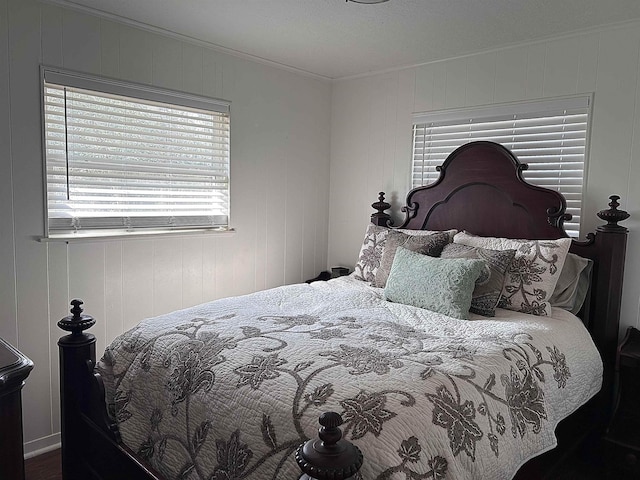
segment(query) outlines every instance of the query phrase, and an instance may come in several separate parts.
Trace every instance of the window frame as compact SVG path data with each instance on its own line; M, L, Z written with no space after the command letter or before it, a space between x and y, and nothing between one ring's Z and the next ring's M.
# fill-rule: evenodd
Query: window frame
M587 183L591 130L593 122L593 93L583 93L569 96L547 98L460 108L412 113L411 157L409 183L412 189L420 186L418 182L414 183L418 170L415 166L418 156L422 155L422 162L426 162L424 149L428 143L424 134L422 142L416 141L416 128L422 129L450 127L454 130L462 131L464 126L491 122L499 118L501 122L513 121L503 117L515 115L514 123L530 117L545 118L544 111L548 115L551 111L581 109L586 116L584 134L584 150L582 162L579 208L579 222L566 222L576 224L578 228L568 228L567 233L574 238L580 237L584 228L584 214L585 192ZM471 136L459 146L471 141L480 140L497 141L487 136ZM423 182L422 185L428 185L437 180L439 174L432 172L428 174L429 182ZM527 178L527 171L523 171L523 176L528 183L548 188L552 187L541 185L531 178ZM536 164L537 162L527 161L526 156L520 157L517 152L514 152L523 163ZM559 185L556 190L565 195L567 184ZM441 166L444 159L428 161ZM502 142L508 149L515 142ZM422 153L416 153L419 144L422 144ZM549 133L540 133L544 135L552 135L554 130L550 129ZM422 168L423 178L427 168L424 164ZM529 168L531 176L535 169ZM454 134L461 139L463 134ZM565 191L560 190L561 185L565 187ZM445 156L449 155L454 150L450 150ZM557 179L562 178L559 173ZM484 131L480 129L475 133Z
M44 230L43 241L60 239L67 240L76 238L83 239L125 238L139 236L147 237L160 235L232 232L231 223L231 153L231 101L187 93L181 91L84 73L45 65L40 65L40 91L43 181ZM131 227L119 226L97 227L73 230L55 229L50 228L48 191L49 185L47 174L47 133L45 113L46 83L99 92L104 94L122 96L145 102L162 103L181 108L211 111L226 116L228 132L224 138L227 142L227 152L226 156L227 174L226 202L227 218L226 226L204 225L152 226L148 227L142 226Z

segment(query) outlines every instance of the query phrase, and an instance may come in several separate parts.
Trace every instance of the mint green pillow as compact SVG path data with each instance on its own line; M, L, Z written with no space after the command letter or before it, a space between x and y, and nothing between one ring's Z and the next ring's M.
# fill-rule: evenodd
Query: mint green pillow
M414 252L402 247L398 247L384 291L386 299L390 301L419 307L461 319L468 319L475 283L486 267L485 261L478 259L448 259L436 258Z

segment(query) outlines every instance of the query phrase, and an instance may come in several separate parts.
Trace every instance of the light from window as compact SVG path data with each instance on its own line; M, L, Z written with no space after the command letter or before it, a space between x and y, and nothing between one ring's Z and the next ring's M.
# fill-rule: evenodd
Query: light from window
M215 100L64 72L43 69L43 111L48 220L48 234L109 229L128 231L156 229L228 228L229 210L229 146L230 141L229 104Z
M563 194L567 202L567 213L572 214L572 220L563 224L569 236L578 237L580 229L584 175L586 164L591 96L578 96L523 103L496 105L485 107L415 114L413 124L413 148L412 181L413 188L431 183L438 179L439 173L436 169L455 149L471 141L487 140L501 144L513 152L522 163L527 163L530 167L522 173L524 177L531 184L556 190Z

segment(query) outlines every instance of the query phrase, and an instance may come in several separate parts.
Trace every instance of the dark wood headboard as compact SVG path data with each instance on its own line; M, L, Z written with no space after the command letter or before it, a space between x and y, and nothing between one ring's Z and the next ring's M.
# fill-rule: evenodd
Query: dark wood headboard
M529 184L521 176L527 165L520 163L514 154L501 145L492 142L480 141L466 144L450 154L439 169L441 175L435 183L411 190L407 195L406 204L402 209L405 215L404 222L394 226L390 215L384 212L391 207L384 200L383 192L372 206L377 211L371 217L372 223L382 226L420 230L443 230L452 229L465 230L477 235L523 239L556 239L568 236L563 227L563 222L572 218L566 212L566 202L561 193ZM573 241L570 251L594 261L591 290L580 314L602 356L605 367L605 384L603 390L607 392L612 384L618 338L627 229L617 224L630 216L625 212L617 209L619 196L613 195L608 209L597 213L607 223L588 235L586 241Z
M407 216L401 228L440 230L455 228L484 236L536 239L543 239L567 237L561 223L571 216L565 216L566 205L564 197L558 192L527 184L520 173L528 167L521 163L509 150L498 144L490 142L475 142L464 145L453 152L439 169L440 173L439 179L434 184L414 189L407 196L407 203L403 210Z

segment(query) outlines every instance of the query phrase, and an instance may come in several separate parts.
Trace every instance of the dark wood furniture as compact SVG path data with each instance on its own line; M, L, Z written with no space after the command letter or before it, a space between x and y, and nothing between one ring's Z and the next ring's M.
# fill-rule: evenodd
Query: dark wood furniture
M616 376L617 380L616 399L616 408L605 438L607 454L607 465L610 472L610 478L623 479L635 479L640 478L640 331L630 326L619 349Z
M64 480L121 479L161 479L160 475L137 459L132 451L122 443L116 423L108 415L105 400L104 386L99 374L94 369L96 362L96 337L83 331L94 325L95 321L92 317L82 314L82 301L74 300L70 316L64 318L57 323L59 327L72 333L59 339L61 404L62 470Z
M311 283L317 281L325 281L342 276L349 275L350 271L351 270L347 267L336 266L331 268L331 271L323 271L316 277L305 281L305 283Z
M24 467L21 392L25 380L33 367L33 362L12 346L0 338L0 479L22 480L25 478Z
M318 276L311 279L306 280L305 283L310 283L318 281L326 281L332 278L332 276L331 272L327 271L322 271Z
M339 427L343 422L341 416L334 412L324 412L319 419L320 427L317 439L311 439L299 446L295 453L295 460L303 473L299 480L352 480L363 464L363 454L359 448L342 438L342 432Z
M415 189L408 193L404 219L397 224L400 228L442 230L455 228L481 235L514 238L545 239L567 237L562 222L568 218L565 199L557 192L527 184L520 173L527 168L506 148L490 142L474 142L458 149L449 156L440 169L440 178L435 184ZM72 315L58 324L73 333L59 340L61 360L63 470L65 479L158 479L158 475L146 466L120 441L117 425L106 413L103 385L99 375L95 371L95 336L82 332L93 324L93 319L83 315L77 301ZM627 230L617 223L629 216L618 208L617 197L613 196L609 208L597 214L609 223L600 227L584 241L573 241L571 251L594 261L591 289L582 311L581 316L602 356L604 364L604 383L600 394L559 426L560 448L528 463L518 474L518 479L536 479L553 478L553 466L562 460L560 453L571 450L583 437L592 432L602 433L612 405L612 386L618 333ZM385 212L390 206L381 194L371 219L375 224L393 227L392 217Z

